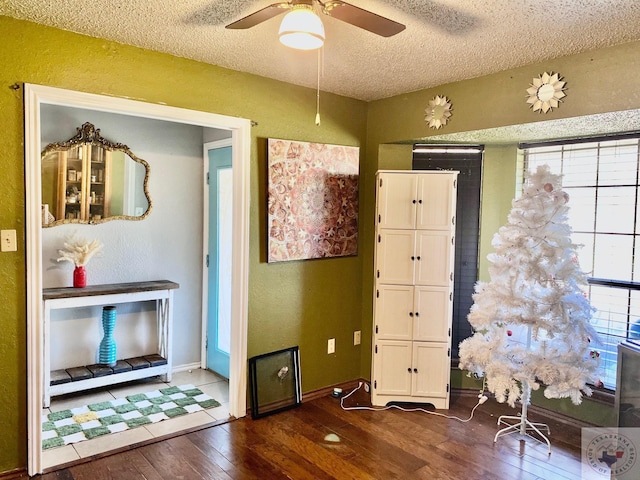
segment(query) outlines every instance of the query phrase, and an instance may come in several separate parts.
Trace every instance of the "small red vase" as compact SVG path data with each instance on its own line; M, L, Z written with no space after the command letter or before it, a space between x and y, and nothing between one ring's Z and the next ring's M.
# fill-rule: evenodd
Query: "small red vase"
M73 287L77 288L81 288L86 287L87 278L86 271L84 266L76 266L73 273Z

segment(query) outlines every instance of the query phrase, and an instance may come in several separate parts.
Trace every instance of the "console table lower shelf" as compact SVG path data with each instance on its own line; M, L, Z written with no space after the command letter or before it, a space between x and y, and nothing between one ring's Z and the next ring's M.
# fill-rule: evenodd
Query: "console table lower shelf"
M166 358L156 354L132 358L117 361L114 367L96 364L51 371L49 392L51 396L62 395L99 387L157 376L166 376L168 372L168 363Z

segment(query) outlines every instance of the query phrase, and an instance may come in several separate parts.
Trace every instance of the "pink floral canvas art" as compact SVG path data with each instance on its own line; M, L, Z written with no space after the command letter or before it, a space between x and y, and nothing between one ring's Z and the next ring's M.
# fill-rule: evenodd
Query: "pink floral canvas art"
M359 147L311 143L268 138L268 262L347 256L357 254L358 234L358 197Z

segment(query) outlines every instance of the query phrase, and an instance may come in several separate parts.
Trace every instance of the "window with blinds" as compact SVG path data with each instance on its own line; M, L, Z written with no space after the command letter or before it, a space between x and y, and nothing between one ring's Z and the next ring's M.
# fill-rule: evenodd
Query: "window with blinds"
M640 342L640 254L636 257L636 251L640 252L640 213L638 208L639 188L639 148L640 134L637 135L568 143L556 143L544 145L522 145L525 157L524 167L525 173L533 170L539 165L548 164L554 173L563 174L563 188L570 196L569 222L573 230L572 242L581 246L577 251L581 267L589 279L588 293L592 306L597 309L591 322L599 333L602 345L594 350L599 351L603 373L602 381L607 388L616 389L617 345L622 341L628 340Z

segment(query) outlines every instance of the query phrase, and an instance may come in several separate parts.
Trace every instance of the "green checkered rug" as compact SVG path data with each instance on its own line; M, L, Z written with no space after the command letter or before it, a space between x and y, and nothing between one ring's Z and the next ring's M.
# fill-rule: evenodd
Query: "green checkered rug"
M220 406L218 402L191 384L179 386L174 386L112 400L47 414L42 417L42 446L43 450L78 442L160 421L210 408Z

